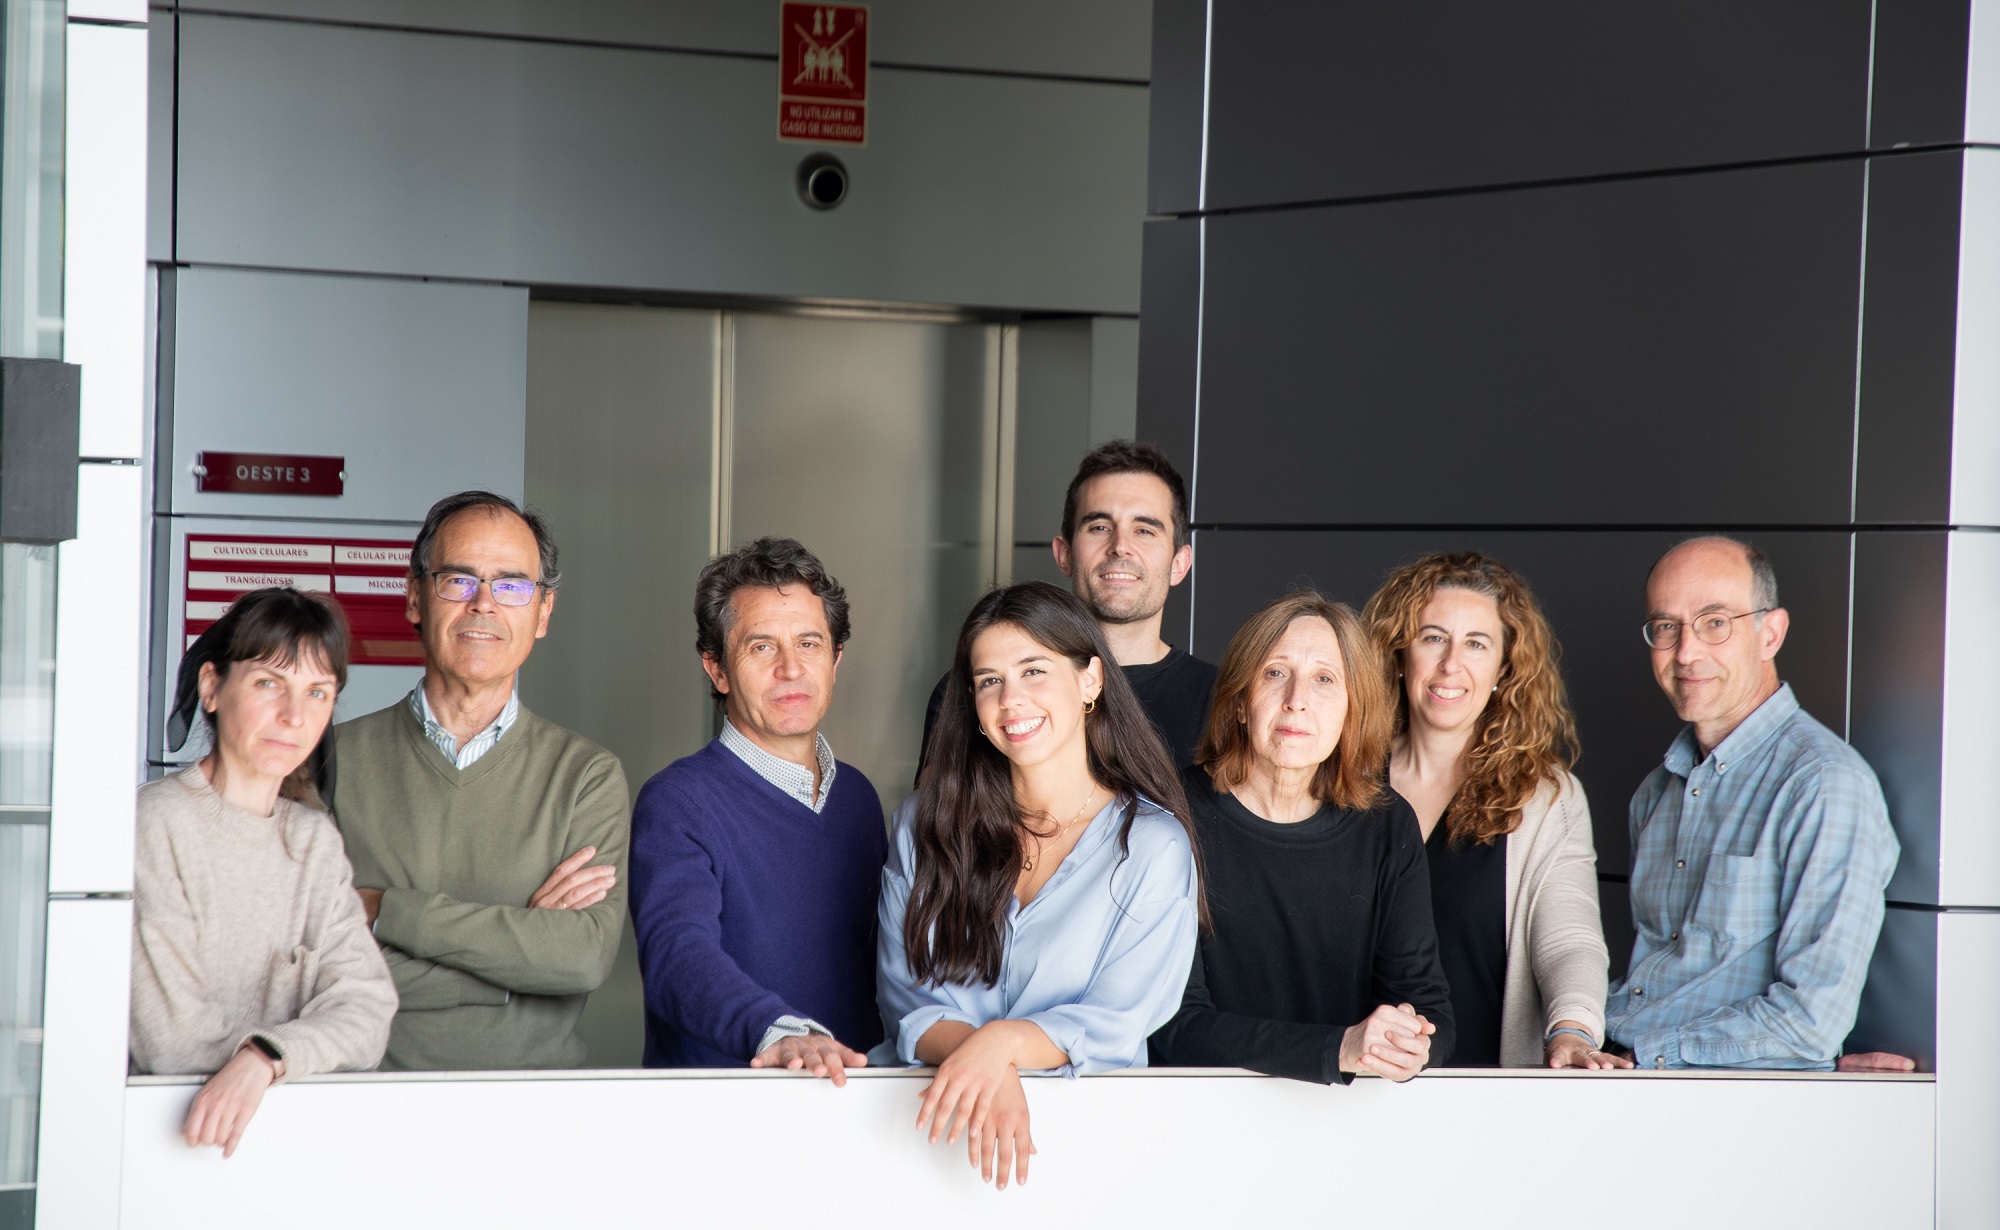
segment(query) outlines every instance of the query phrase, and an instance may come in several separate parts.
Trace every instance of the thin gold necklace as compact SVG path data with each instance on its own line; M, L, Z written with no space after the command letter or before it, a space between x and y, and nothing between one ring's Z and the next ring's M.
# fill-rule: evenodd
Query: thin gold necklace
M1024 856L1022 871L1030 875L1034 871L1040 850L1048 844L1059 840L1072 827L1084 818L1085 812L1097 792L1097 787L1094 783L1076 815L1068 822L1058 828L1055 833L1046 838L1042 838L1036 855Z

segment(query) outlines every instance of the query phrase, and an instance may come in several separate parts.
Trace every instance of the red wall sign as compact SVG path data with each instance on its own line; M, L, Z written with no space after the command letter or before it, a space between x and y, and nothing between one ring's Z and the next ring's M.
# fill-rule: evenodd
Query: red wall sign
M197 454L195 472L197 491L288 495L341 496L344 490L344 458L331 456L278 455L205 451Z
M780 101L778 135L781 140L829 144L865 145L869 49L869 7L865 5L799 3L781 0Z
M415 628L403 617L411 541L389 540L188 535L185 565L185 647L218 619L241 593L272 586L287 586L331 595L344 611L350 624L350 663L354 665L421 665L422 646Z

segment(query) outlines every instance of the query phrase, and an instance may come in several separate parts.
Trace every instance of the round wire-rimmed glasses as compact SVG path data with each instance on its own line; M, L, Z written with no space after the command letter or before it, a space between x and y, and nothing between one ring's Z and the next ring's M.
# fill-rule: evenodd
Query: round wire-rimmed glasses
M1735 620L1767 613L1774 608L1759 608L1736 615L1727 615L1720 612L1709 612L1696 616L1692 622L1696 639L1707 645L1720 645L1731 637ZM1681 641L1684 626L1681 621L1669 619L1652 619L1644 622L1641 628L1642 638L1649 647L1656 650L1675 649Z

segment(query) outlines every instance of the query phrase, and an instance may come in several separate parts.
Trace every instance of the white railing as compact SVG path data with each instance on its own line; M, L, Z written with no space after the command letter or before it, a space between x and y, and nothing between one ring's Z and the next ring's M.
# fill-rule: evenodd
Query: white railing
M1372 1079L1330 1089L1232 1071L1179 1070L1029 1082L1037 1156L1027 1186L998 1193L982 1185L959 1149L925 1145L913 1127L923 1073L858 1073L843 1090L793 1073L627 1072L326 1077L273 1089L234 1159L186 1147L176 1135L195 1082L176 1078L134 1078L125 1095L122 1230L217 1226L358 1227L871 1227L1095 1226L1350 1226L1855 1227L1870 1230L1934 1226L1935 1085L1930 1077L1432 1072L1403 1087Z

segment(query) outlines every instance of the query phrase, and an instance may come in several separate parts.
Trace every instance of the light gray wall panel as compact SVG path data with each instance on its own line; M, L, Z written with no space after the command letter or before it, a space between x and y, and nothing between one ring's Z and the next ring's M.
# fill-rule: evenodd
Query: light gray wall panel
M792 184L803 146L778 143L770 63L749 59L575 47L194 16L182 18L178 256L185 261L717 293L845 298L1128 313L1137 310L1147 102L1143 87L880 70L871 89L870 147L840 153L854 174L849 201L828 214L805 209Z
M170 482L172 512L237 516L420 521L434 500L453 491L480 486L519 499L523 484L527 291L514 288L202 269L179 272ZM192 468L200 450L345 456L345 495L325 497L197 493Z
M2000 533L1955 530L1949 536L1944 618L1944 715L1939 894L1945 904L1955 906L2000 907L2000 754L2000 712L1993 703L1994 682L2000 679L2000 640L1993 635L1994 612L2000 611Z
M1136 435L1139 322L1133 318L1107 318L1092 320L1091 345L1090 441L1094 445L1111 439L1132 438Z
M1953 524L2000 525L2000 416L2000 150L1982 149L1964 151L1959 233L1958 302L1954 391L1951 500L1950 515ZM1993 20L2000 23L2000 3L1989 7ZM1995 71L2000 73L2000 57L1996 57Z
M175 20L171 14L161 14L161 19L149 22L147 220L147 260L163 262L172 260L172 191L174 166Z
M1150 69L1151 0L1016 0L1004 5L924 0L871 0L872 58L880 62L1002 72L1061 74L1145 81ZM618 44L776 56L780 29L778 4L733 0L541 0L221 0L196 6L208 11Z
M1965 138L1967 142L1991 145L2000 144L2000 0L1971 0L1970 47L1967 90Z

